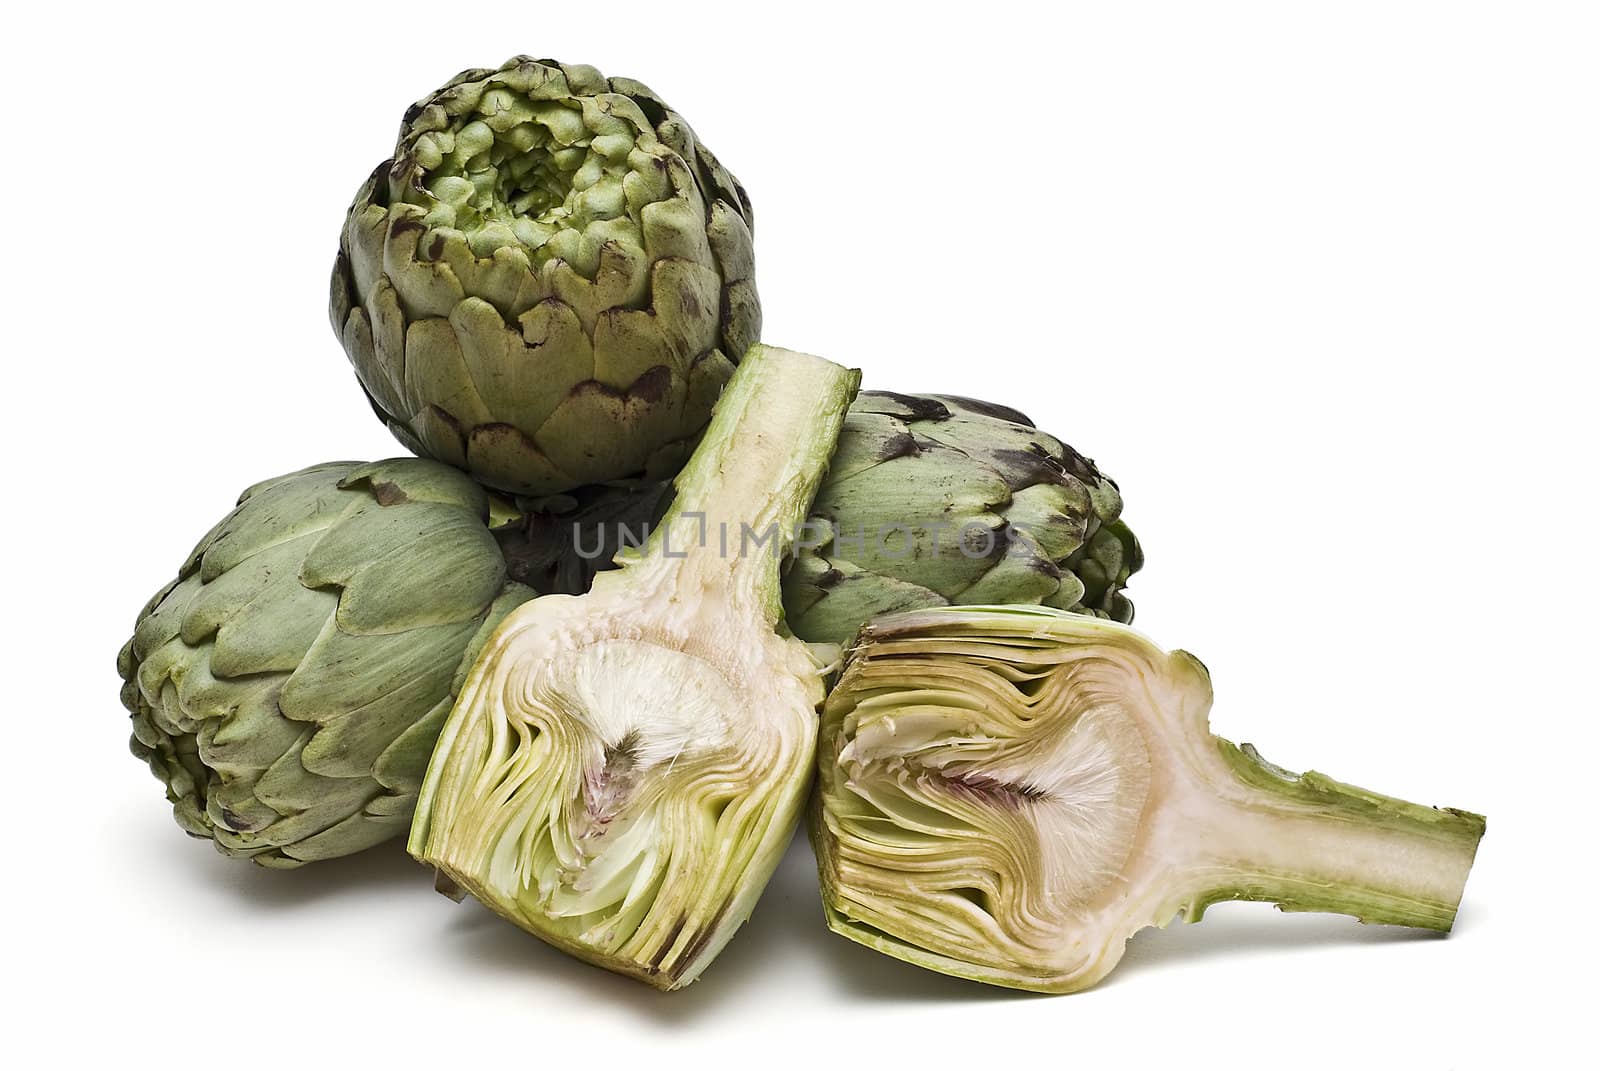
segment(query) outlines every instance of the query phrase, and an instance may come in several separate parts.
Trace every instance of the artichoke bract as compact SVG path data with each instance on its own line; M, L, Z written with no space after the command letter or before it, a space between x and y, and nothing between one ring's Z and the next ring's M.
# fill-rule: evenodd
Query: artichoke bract
M739 183L698 140L686 122L640 82L603 76L591 67L517 57L496 70L468 70L407 111L393 158L380 165L360 189L348 213L332 278L330 317L373 407L398 439L416 453L452 464L494 488L531 496L557 494L587 484L650 475L667 478L681 466L740 356L759 335L749 200Z
M418 804L408 846L413 855L517 925L584 960L670 990L690 983L703 971L747 917L792 836L812 774L824 671L805 643L783 633L778 571L834 447L859 375L818 358L757 345L746 355L719 404L705 437L676 481L676 501L643 548L624 554L621 569L598 575L588 595L539 597L509 615L483 648L439 739Z
M406 830L434 742L472 655L502 617L534 593L507 578L507 567L488 527L489 501L485 491L455 469L427 460L401 459L374 463L343 462L320 465L256 484L190 554L176 579L148 602L119 658L123 703L133 716L132 748L164 784L179 825L225 852L277 868L346 855L387 840Z
M952 604L1039 604L1124 622L1132 621L1133 606L1122 588L1143 562L1138 542L1120 518L1122 502L1117 486L1072 447L1036 428L1026 416L1007 407L960 397L866 392L851 409L827 478L812 508L812 527L785 579L784 594L789 626L797 636L816 642L847 642L863 622L882 614Z
M1368 921L1448 931L1452 924L1485 822L1479 815L1406 803L1312 773L1295 776L1209 733L1210 680L1201 663L1183 651L1168 653L1123 625L1037 607L948 607L879 618L864 628L824 709L812 830L830 928L879 951L944 973L1022 989L1064 993L1091 985L1116 966L1128 938L1144 926L1199 920L1208 904L1225 900L1269 901L1286 910L1343 913Z
M1138 541L1121 518L1122 502L1117 486L1088 459L1010 408L962 397L863 392L847 413L836 451L793 550L783 586L786 624L802 640L845 644L870 617L893 612L962 603L1041 604L1127 623L1134 613L1124 585L1144 562ZM671 498L670 484L588 488L566 498L561 511L528 511L497 531L513 557L514 574L543 592L581 594L622 548L641 541Z

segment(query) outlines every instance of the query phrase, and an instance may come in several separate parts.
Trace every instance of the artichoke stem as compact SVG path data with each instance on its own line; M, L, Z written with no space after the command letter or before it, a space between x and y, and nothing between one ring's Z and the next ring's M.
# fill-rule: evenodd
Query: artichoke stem
M1446 932L1450 931L1486 820L1466 811L1428 807L1373 793L1311 772L1295 777L1266 762L1247 744L1243 748L1218 740L1224 758L1239 777L1239 791L1229 791L1197 840L1206 859L1196 874L1199 893L1184 906L1188 921L1198 921L1209 904L1226 900L1273 902L1286 911L1313 911L1351 915L1366 923L1400 925Z
M821 481L861 374L819 358L791 353L782 360L764 359L769 348L757 344L744 359L748 367L726 388L702 441L675 482L675 501L640 552L624 551L619 560L625 568L667 568L680 572L679 589L698 594L714 588L739 604L755 595L755 608L769 629L782 617L780 570ZM797 398L818 400L816 405L794 405ZM750 515L752 504L761 504L755 516Z

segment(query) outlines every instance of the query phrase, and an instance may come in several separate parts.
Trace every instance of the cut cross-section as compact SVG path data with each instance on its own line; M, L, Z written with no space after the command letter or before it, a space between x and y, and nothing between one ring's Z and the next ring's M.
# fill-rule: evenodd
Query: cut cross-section
M830 925L837 932L900 958L952 974L1025 989L1066 992L1092 984L1114 966L1133 932L1184 915L1195 922L1207 904L1226 899L1268 900L1285 909L1348 913L1367 921L1449 930L1484 824L1477 815L1417 806L1310 774L1294 777L1209 733L1210 678L1197 660L1182 652L1166 653L1126 626L1038 607L960 607L883 617L865 627L825 708L813 829Z

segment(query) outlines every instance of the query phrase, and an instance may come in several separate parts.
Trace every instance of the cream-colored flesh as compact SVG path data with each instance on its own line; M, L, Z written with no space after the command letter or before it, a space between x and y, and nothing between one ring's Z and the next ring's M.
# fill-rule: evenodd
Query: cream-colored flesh
M438 862L485 902L566 948L619 969L670 971L687 982L717 952L749 910L779 854L767 840L788 835L809 778L816 706L822 698L821 676L802 645L750 620L731 620L715 598L687 597L678 574L660 570L660 589L641 588L643 570L634 570L630 585L602 583L585 599L540 598L506 620L462 693L473 714L450 743L455 755L437 785ZM725 905L726 893L753 890ZM740 830L771 830L766 835L740 836Z
M931 706L920 716L917 704L894 694L894 713L877 718L873 698L864 699L854 709L851 741L838 756L838 772L879 817L865 819L856 830L870 838L883 838L882 817L925 838L906 842L921 861L894 873L875 867L875 851L862 851L841 837L839 858L856 917L889 933L917 931L930 952L1006 971L1021 963L1041 978L1081 968L1095 952L1093 941L1063 940L1063 933L1088 934L1112 916L1127 894L1124 874L1138 847L1152 792L1160 792L1161 773L1137 721L1116 703L1079 703L1065 712L1071 674L1048 679L1015 722L1003 728L993 722L994 706L963 727L947 707Z

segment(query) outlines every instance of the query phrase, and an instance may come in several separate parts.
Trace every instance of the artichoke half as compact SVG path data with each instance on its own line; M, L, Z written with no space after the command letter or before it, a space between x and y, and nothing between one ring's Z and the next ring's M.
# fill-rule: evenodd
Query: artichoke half
M375 169L349 208L332 277L330 317L373 407L399 440L416 453L456 465L492 487L533 497L560 493L582 485L645 475L669 476L681 466L740 355L760 335L748 196L677 114L640 82L603 76L591 67L517 57L496 70L468 70L407 111L393 157Z
M1124 585L1143 563L1141 546L1121 517L1122 501L1116 485L1089 460L1012 409L966 398L865 392L850 407L832 461L793 548L783 583L786 624L797 637L816 643L847 643L866 620L887 613L961 603L1041 604L1127 623L1134 613ZM618 552L642 542L673 495L668 483L590 488L563 497L559 510L530 510L496 532L512 557L514 575L543 592L582 593Z
M164 783L179 826L226 852L277 868L348 855L406 830L432 747L471 657L500 619L534 592L508 579L506 563L488 529L488 495L462 473L434 461L404 459L370 463L343 462L320 465L254 485L188 556L176 579L148 602L119 658L123 703L133 717L132 748Z
M676 501L643 548L624 554L620 570L599 574L586 596L543 596L510 613L482 650L439 739L417 807L408 847L413 855L517 925L582 959L669 990L688 984L704 970L748 915L792 836L814 768L817 708L824 696L823 670L805 643L782 632L780 562L818 486L858 381L858 374L815 357L757 345L746 355L719 404L704 439L676 481Z
M1270 901L1287 910L1343 913L1368 921L1448 931L1452 924L1485 822L1479 815L1406 803L1309 773L1296 777L1209 733L1211 690L1205 667L1185 652L1167 653L1124 625L1035 607L954 607L882 617L865 628L825 706L819 749L819 781L811 827L829 926L850 939L936 971L1021 989L1063 993L1092 985L1114 967L1133 932L1178 916L1197 922L1207 905L1224 900Z

